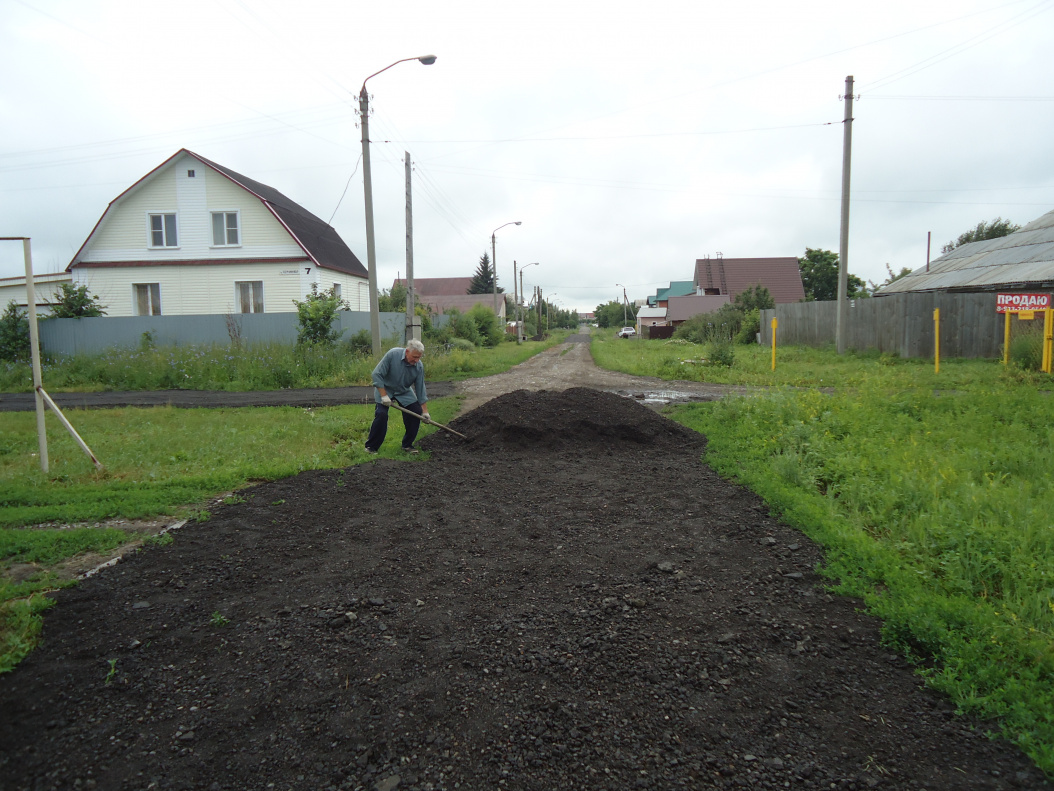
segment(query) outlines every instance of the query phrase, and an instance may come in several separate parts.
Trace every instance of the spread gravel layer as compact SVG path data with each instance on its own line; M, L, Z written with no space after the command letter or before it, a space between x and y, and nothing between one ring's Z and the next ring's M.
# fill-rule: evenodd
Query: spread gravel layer
M923 687L909 666L879 642L879 624L853 600L827 594L816 571L822 554L806 537L772 517L756 495L715 475L701 460L706 440L625 397L574 387L559 393L518 391L497 397L451 423L467 441L439 431L423 442L432 459L412 464L381 460L348 469L305 474L243 490L207 520L180 528L169 545L145 548L56 596L57 605L46 613L43 645L0 682L0 789L421 789L1036 789L1050 786L1016 746L984 736L985 726L955 715L951 704Z

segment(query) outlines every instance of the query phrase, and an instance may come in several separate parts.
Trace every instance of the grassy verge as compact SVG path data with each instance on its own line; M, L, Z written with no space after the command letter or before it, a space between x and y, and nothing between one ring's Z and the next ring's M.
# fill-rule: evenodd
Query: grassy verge
M217 345L114 350L101 354L83 355L44 362L41 375L48 392L76 392L174 389L240 391L368 385L377 358L358 354L344 343L331 347L295 347L285 343L245 345L239 349ZM558 330L544 341L528 341L521 345L505 342L491 348L468 350L428 347L424 361L429 380L455 380L498 373L565 339L570 331ZM32 375L29 363L0 363L0 392L32 392Z
M0 432L0 673L10 669L35 645L43 611L50 603L43 593L69 583L55 575L57 565L84 552L106 552L143 537L120 530L91 527L54 527L117 518L130 519L193 514L207 520L202 504L210 498L261 480L272 480L308 470L349 466L369 459L362 446L374 413L371 406L352 405L319 409L280 407L211 410L162 408L73 411L68 415L106 468L99 474L50 412L47 417L50 473L39 471L34 413L6 413ZM456 397L431 400L430 410L435 419L446 424L459 409ZM400 458L397 440L390 437L379 455ZM402 421L395 420L389 433L400 434ZM422 438L437 430L423 425Z
M930 684L948 694L962 710L993 720L993 726L1020 745L1046 773L1054 775L1054 537L1049 510L1054 498L1054 397L1036 387L982 374L982 384L961 382L952 394L936 395L926 378L924 387L900 388L900 377L873 362L870 378L846 361L843 376L855 385L852 391L778 390L762 398L736 398L675 408L674 418L708 436L707 462L760 494L776 512L826 548L825 572L839 591L863 598L871 612L883 618L885 639L916 660ZM839 381L837 360L822 371L823 379Z
M791 346L777 348L776 369L772 370L771 348L754 345L734 345L734 364L730 367L707 364L708 346L672 340L617 339L611 330L595 330L590 350L598 366L635 375L650 376L673 380L702 381L723 384L763 386L828 387L853 387L874 381L877 375L888 387L925 387L952 389L1011 381L1050 383L1050 375L1025 372L1015 367L1006 370L1000 361L975 359L942 359L939 374L935 373L933 361L924 359L903 359L893 355L866 352L838 355L833 350Z

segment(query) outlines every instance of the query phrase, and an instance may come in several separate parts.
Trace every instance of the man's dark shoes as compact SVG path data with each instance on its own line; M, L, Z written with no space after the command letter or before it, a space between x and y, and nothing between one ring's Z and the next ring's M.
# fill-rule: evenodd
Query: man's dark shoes
M378 451L367 446L365 449L366 452L371 455L376 455Z
M405 446L401 449L405 452L411 454L418 454L419 450L415 447L405 447Z

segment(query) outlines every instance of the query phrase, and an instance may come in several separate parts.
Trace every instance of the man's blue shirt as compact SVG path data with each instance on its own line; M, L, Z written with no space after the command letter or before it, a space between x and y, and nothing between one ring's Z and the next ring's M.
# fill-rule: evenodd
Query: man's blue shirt
M426 403L427 399L424 376L424 367L421 361L411 365L406 359L405 348L396 347L386 353L372 372L372 381L375 388L375 403L381 403L381 397L378 388L383 387L391 398L404 407L417 402Z

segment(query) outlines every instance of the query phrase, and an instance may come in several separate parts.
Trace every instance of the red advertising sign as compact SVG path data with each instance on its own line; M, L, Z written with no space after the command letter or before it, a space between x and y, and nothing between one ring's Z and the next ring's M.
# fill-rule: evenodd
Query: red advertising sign
M1051 294L1025 293L998 293L997 298L997 313L1015 313L1045 310L1051 307Z

